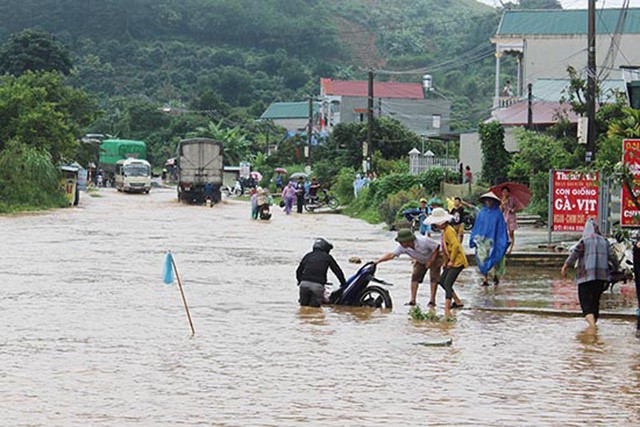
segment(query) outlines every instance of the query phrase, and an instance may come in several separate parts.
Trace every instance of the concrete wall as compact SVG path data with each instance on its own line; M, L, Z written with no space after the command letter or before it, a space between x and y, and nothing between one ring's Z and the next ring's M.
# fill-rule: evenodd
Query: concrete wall
M288 130L295 131L301 130L305 130L308 124L308 117L303 119L277 119L273 120L274 124L281 126Z
M435 135L450 132L451 110L451 104L447 101L442 100L418 99L374 98L374 113L375 117L384 116L393 117L415 132L422 135L428 134ZM360 122L362 114L362 121L367 122L367 113L355 113L355 109L367 110L367 97L343 97L340 106L340 121L344 123ZM440 114L440 132L433 128L433 114Z
M533 83L539 78L568 78L567 66L571 65L579 72L587 66L587 36L530 36L525 38L524 53L523 87L526 88L528 83ZM625 34L620 37L620 52L616 55L611 76L615 78L621 78L621 72L617 69L621 65L640 65L640 34ZM601 35L596 38L596 56L597 68L601 67L606 57L608 49L611 45L611 35ZM511 80L515 82L515 76Z
M483 156L478 132L476 132L461 134L460 137L460 161L463 165L463 167L470 166L472 172L474 177L478 177L482 172L482 166ZM514 135L516 128L512 127L507 127L505 130L505 149L509 152L514 152L519 150Z
M476 131L472 133L465 133L460 135L460 161L463 165L463 167L470 166L473 176L476 177L480 175L482 170L482 153L480 145L479 135Z

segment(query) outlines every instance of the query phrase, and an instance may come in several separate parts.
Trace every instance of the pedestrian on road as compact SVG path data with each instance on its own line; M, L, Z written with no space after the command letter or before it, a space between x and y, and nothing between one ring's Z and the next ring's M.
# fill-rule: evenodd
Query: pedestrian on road
M346 286L346 280L343 272L333 257L330 255L333 245L323 238L317 238L314 243L312 251L306 254L301 261L296 271L296 276L299 288L299 302L301 306L321 307L324 297L324 287L327 282L327 271L330 268L340 283L342 287Z
M465 168L464 176L463 181L464 184L472 184L473 177L472 172L470 168L471 167L467 165Z
M588 324L588 332L595 333L596 325L599 315L599 307L601 295L610 282L610 272L609 263L615 264L615 260L608 241L600 234L594 218L589 218L585 224L582 239L572 249L561 270L561 274L564 278L569 267L574 266L577 260L577 268L574 282L578 285L578 295L583 314Z
M290 181L284 188L282 191L282 198L284 202L284 208L286 215L290 215L292 209L293 203L296 197L296 191L294 185L294 183Z
M251 202L251 218L255 220L256 219L258 218L258 190L254 187L255 188L251 188L250 192L251 196L250 200Z
M297 213L301 214L303 210L304 199L305 191L305 182L303 177L299 177L298 182L297 182L295 187L296 195Z
M418 215L419 223L419 233L422 235L426 235L430 236L431 227L425 224L424 221L432 211L432 208L427 205L427 199L422 197L419 201L419 205L418 209L419 213ZM437 285L436 288L437 290Z
M364 182L360 174L357 174L355 179L353 183L354 195L355 198L357 198L359 193L362 188L364 184Z
M454 199L454 205L451 209L449 213L453 216L453 220L451 224L456 232L458 238L461 243L463 242L464 234L464 217L465 213L461 198L456 196Z
M463 307L463 303L458 297L453 289L456 280L462 270L468 267L468 262L461 244L454 229L449 223L454 219L444 208L435 208L425 222L430 225L434 224L440 229L442 238L441 245L444 258L444 269L441 276L439 284L445 291L445 301L444 314L446 319L451 317L451 308L459 308Z
M402 229L398 231L395 241L399 244L393 252L386 253L376 260L374 264L379 264L398 257L403 254L408 255L413 261L413 268L411 278L411 300L404 305L416 306L418 289L429 269L430 287L430 298L427 306L434 307L437 288L441 275L442 258L439 243L431 238L421 235L417 235L409 229Z
M510 189L506 186L501 189L502 195L501 204L501 208L507 227L509 239L509 246L506 253L510 254L514 246L515 242L515 230L518 228L516 214L517 206L514 200L510 196Z
M476 263L481 273L484 277L482 286L489 286L488 280L489 274L493 269L493 284L498 286L500 277L504 274L505 266L505 256L509 243L507 227L503 214L499 208L500 200L494 193L488 192L479 197L479 201L484 205L478 213L471 233L469 247L475 249Z

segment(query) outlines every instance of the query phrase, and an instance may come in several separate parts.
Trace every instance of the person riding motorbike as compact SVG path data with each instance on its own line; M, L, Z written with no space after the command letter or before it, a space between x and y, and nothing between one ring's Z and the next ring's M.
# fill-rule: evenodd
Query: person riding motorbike
M271 218L271 214L270 209L271 199L267 189L263 188L258 191L257 201L258 211L260 219L266 220Z
M317 180L318 179L314 177L311 182L310 185L308 192L308 199L310 203L315 204L318 200L318 192L320 189L320 185Z
M296 271L296 278L298 282L299 290L299 302L301 306L321 307L324 297L324 286L327 281L327 271L330 268L342 286L346 286L346 280L343 272L334 258L330 255L333 245L323 238L317 238L314 243L312 250L303 257Z

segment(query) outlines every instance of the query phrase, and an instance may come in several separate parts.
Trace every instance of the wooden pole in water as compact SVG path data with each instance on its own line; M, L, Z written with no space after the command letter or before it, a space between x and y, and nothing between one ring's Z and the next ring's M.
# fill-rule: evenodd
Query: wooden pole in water
M183 289L181 282L175 262L175 260L171 256L171 260L173 268L175 272L180 291L186 312L192 333L192 336L194 336L195 332L192 320Z

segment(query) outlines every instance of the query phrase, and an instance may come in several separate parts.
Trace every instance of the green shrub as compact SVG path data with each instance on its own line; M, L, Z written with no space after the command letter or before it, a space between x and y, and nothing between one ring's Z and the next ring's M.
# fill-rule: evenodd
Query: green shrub
M313 176L317 177L320 184L325 188L333 188L336 182L338 175L342 169L339 163L335 161L325 160L321 160L315 162L313 166Z
M335 180L335 184L331 188L333 193L338 199L342 205L346 205L351 203L354 199L354 194L353 183L356 176L356 171L350 168L346 167L340 170Z
M396 174L384 176L369 183L369 187L372 193L372 203L379 206L387 197L389 195L397 193L401 191L406 190L418 185L417 177L406 173L404 174Z
M417 176L417 180L419 184L423 187L427 194L432 194L440 192L440 185L444 180L445 174L443 169L439 168L432 168Z
M529 213L540 215L544 219L548 219L548 214L549 200L548 196L549 186L549 176L548 172L539 172L530 177L530 190L532 195L530 205L526 208Z
M9 142L5 150L0 153L0 198L4 203L0 207L4 213L16 210L28 210L34 208L40 208L61 207L67 204L60 185L60 174L58 170L53 164L50 155L46 152L39 150L14 142Z
M416 197L419 191L418 187L408 190L404 190L393 194L389 194L384 201L380 204L379 209L380 216L389 226L396 222L401 214L402 207L411 202L416 202L418 199Z

